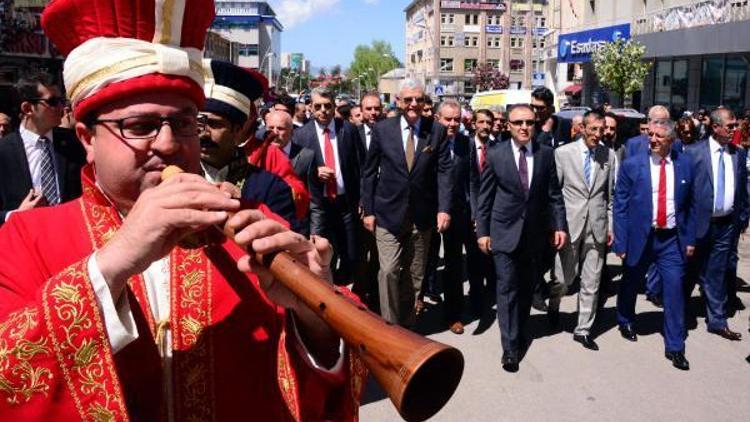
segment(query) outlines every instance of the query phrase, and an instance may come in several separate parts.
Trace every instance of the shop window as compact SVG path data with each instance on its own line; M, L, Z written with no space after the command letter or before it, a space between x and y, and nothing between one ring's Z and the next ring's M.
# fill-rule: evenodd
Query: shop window
M724 57L710 57L704 59L702 65L702 71L700 93L700 101L701 107L708 108L714 108L721 104L721 94Z
M745 107L745 97L747 80L748 66L747 60L743 57L735 56L729 56L726 58L725 71L724 88L722 104L738 112Z
M655 73L655 90L654 103L656 104L669 105L671 98L671 60L662 60L656 62Z
M674 60L672 66L671 104L673 109L679 111L684 111L687 106L688 74L688 60Z

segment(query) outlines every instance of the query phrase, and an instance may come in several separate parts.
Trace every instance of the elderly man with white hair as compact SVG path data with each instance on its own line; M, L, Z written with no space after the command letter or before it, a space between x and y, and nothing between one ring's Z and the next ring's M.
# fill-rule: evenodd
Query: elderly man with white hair
M363 176L362 203L365 215L363 222L366 228L375 234L379 256L380 270L378 277L381 313L386 320L408 327L414 327L415 315L423 309L420 294L431 236L435 228L442 233L450 224L452 182L450 173L451 159L448 143L444 142L445 128L431 119L421 117L424 104L424 86L415 80L406 79L400 85L397 97L401 115L376 123L373 128Z

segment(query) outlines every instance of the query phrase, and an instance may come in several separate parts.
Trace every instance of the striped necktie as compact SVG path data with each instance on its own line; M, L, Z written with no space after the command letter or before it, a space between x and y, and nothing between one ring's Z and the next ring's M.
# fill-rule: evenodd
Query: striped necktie
M52 149L52 145L48 138L44 137L40 137L38 141L42 150L40 166L41 172L41 183L42 192L47 202L50 206L59 204L60 200L58 191L55 171L53 162Z

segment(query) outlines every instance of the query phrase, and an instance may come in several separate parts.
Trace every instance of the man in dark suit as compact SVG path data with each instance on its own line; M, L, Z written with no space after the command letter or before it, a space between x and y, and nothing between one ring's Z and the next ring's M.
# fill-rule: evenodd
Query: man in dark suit
M360 201L360 171L361 143L357 129L346 121L334 118L334 94L326 88L316 88L312 93L312 107L314 111L314 118L303 127L294 131L293 142L314 151L317 173L310 188L312 201L320 205L311 209L311 233L328 238L334 247L337 262L333 264L335 280L339 283L349 283L359 258L358 231L358 212Z
M451 196L452 190L450 149L445 141L445 128L429 119L421 118L424 101L424 86L415 80L407 79L400 84L398 103L403 115L384 120L374 126L363 177L362 203L365 215L363 222L366 228L375 234L378 247L380 266L378 278L381 314L388 321L409 327L414 327L420 289L422 285L430 237L436 225L439 232L443 232L450 225Z
M461 105L454 100L446 100L439 106L438 115L439 121L446 129L446 138L451 154L451 168L453 187L451 215L451 224L442 234L445 268L443 280L445 299L445 320L451 332L455 334L463 334L464 330L462 319L463 307L463 249L465 245L468 250L477 249L475 237L470 235L473 230L470 217L469 192L469 175L470 161L469 139L459 132L461 113ZM489 138L491 126L491 117L486 124L477 129L477 133L481 130L484 137ZM482 110L485 115L490 111Z
M379 310L379 298L377 292L377 279L379 267L379 261L376 242L374 234L365 228L363 224L359 224L361 245L360 256L360 265L355 278L354 292L374 310ZM361 141L363 146L360 150L364 153L360 160L363 165L366 161L366 154L369 149L373 128L375 124L383 119L383 109L380 97L377 92L372 91L364 94L359 105L362 111L362 125L358 126Z
M502 365L506 371L514 372L518 370L520 354L525 345L526 339L524 326L529 316L534 287L540 278L538 273L543 265L540 258L548 240L557 251L564 245L567 239L567 226L564 201L558 181L553 151L550 147L533 142L535 117L533 109L528 105L517 105L509 111L509 120L512 139L498 144L487 152L487 167L482 173L477 215L477 230L479 248L484 252L493 255L497 277L497 313L503 350Z
M489 124L490 116L487 110L479 110L474 113L474 124L477 130L473 137L469 141L469 175L470 223L469 234L471 241L466 243L467 257L467 269L470 287L469 294L472 311L476 317L485 319L487 311L490 311L496 294L496 277L493 259L480 251L477 242L476 222L477 218L477 207L480 191L481 174L487 167L486 161L488 150L500 142L500 138L494 138L486 133L486 128ZM502 124L507 127L507 120ZM498 116L493 113L495 120Z
M695 202L697 248L692 271L688 271L691 279L687 289L688 296L692 290L695 278L699 278L706 307L707 330L730 340L741 340L741 334L730 329L727 322L727 310L728 296L726 278L726 273L736 233L745 230L748 224L748 204L746 159L747 151L730 143L738 124L732 111L728 109L718 109L711 113L712 135L707 139L687 147L687 152L693 158L697 191Z
M71 130L57 128L61 121L65 99L61 95L59 89L50 78L42 74L36 74L20 80L16 86L16 90L21 103L20 108L22 119L18 132L13 133L0 140L0 226L6 221L12 213L46 205L53 206L76 198L81 195L80 169L85 163L85 151Z
M291 142L294 129L292 118L286 111L270 111L265 118L265 125L267 132L272 133L272 141L289 157L295 173L300 180L304 183L306 189L310 191L317 177L317 167L315 164L315 152L312 150ZM309 211L307 216L300 224L299 232L306 236L310 236L310 213L313 211ZM317 209L320 205L317 201L318 198L312 198L310 204L310 210Z
M555 113L554 102L554 95L551 90L545 87L540 87L531 92L531 106L535 113L535 135L534 142L555 148L563 144L563 140L559 132L559 122L556 116L552 115Z
M624 161L617 182L613 212L615 239L612 249L624 262L624 272L617 300L617 318L621 335L629 341L638 341L634 327L637 292L650 265L654 263L660 277L663 291L665 356L677 369L688 370L690 365L685 357L685 304L683 284L687 259L693 255L695 244L695 212L694 205L695 191L693 165L690 155L677 153L671 149L676 135L672 121L664 121L650 126L650 154L635 154Z

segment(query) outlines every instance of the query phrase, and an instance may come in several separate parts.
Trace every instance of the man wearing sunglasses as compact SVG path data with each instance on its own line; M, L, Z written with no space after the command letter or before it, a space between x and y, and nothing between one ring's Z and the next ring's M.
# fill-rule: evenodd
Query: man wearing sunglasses
M539 272L544 269L544 252L548 241L553 248L559 251L567 241L567 226L565 206L558 179L553 151L551 147L534 142L535 118L533 109L528 104L513 106L509 112L509 120L512 139L497 144L487 150L486 167L481 176L480 194L477 206L477 234L479 247L484 253L493 255L497 280L497 316L500 330L503 353L501 364L507 372L517 372L522 351L527 347L528 338L525 326L529 316L534 288L541 278Z
M41 206L53 206L76 198L81 195L80 170L85 161L85 153L72 131L57 127L61 122L66 101L61 95L59 89L50 78L42 74L35 74L20 80L15 87L21 101L20 108L22 119L18 132L9 135L0 142L0 226L16 211L21 211Z
M357 267L359 255L358 235L361 167L360 158L363 154L358 130L345 119L334 118L335 111L334 94L326 88L316 88L312 92L313 119L304 126L294 132L292 141L315 152L315 166L317 170L317 176L310 188L312 207L311 207L310 230L312 234L324 236L332 242L335 254L334 275L337 282L350 283L354 271Z
M708 331L730 340L741 340L741 334L730 329L727 321L729 300L736 300L736 285L732 279L730 284L725 281L731 252L735 245L735 237L748 227L748 202L746 157L747 151L730 143L737 128L737 121L733 112L728 109L717 109L710 114L712 134L708 139L689 145L685 151L693 158L695 173L695 182L698 193L695 197L696 229L696 237L697 241L694 260L687 267L688 282L687 287L688 296L692 291L696 280L700 283L706 306L706 321Z

